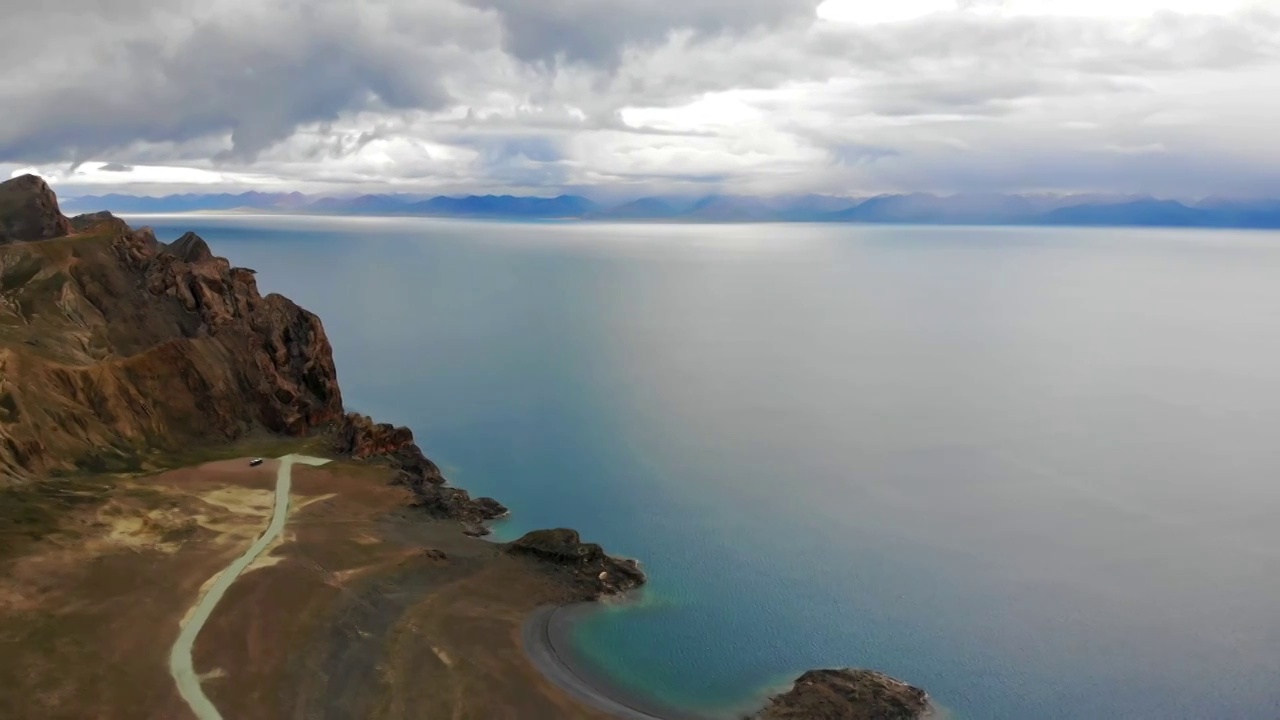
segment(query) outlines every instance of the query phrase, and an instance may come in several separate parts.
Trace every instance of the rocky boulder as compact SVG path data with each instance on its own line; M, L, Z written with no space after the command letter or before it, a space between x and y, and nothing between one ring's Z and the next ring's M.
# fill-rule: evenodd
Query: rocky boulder
M165 252L174 256L186 263L198 263L213 259L214 257L209 247L205 241L193 232L188 232L165 248Z
M60 211L56 195L43 179L33 175L25 175L0 183L0 243L36 241L64 236L70 233L70 222Z
M932 710L928 695L922 690L875 671L860 669L827 669L806 672L797 679L792 689L773 698L764 710L755 716L755 720L919 720L932 716Z

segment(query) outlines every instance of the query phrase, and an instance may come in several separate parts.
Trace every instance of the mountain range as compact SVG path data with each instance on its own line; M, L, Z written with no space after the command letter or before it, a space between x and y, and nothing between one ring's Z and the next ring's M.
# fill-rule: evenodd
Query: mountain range
M176 213L207 211L228 211L352 215L420 216L487 219L703 222L820 222L995 225L1132 226L1247 228L1280 228L1280 200L1237 200L1214 198L1191 202L1136 196L1095 195L891 194L860 198L817 195L770 197L711 195L696 198L647 196L623 202L601 203L575 194L546 197L501 195L433 196L402 194L368 194L356 196L311 196L298 193L249 192L240 194L182 194L157 197L114 194L69 198L64 204L79 211L109 210L123 214Z

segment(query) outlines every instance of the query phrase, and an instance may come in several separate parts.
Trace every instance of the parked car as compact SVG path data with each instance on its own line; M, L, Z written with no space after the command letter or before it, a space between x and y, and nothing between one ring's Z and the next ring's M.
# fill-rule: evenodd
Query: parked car
M250 461L249 466L256 466L260 465L264 462L264 458L255 458Z

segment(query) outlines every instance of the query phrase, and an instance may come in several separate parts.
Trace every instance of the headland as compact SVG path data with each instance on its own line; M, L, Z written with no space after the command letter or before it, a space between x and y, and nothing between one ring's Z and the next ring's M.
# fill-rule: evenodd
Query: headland
M284 527L227 588L191 647L193 667L208 698L225 717L659 718L685 720L693 714L651 706L566 658L562 626L582 604L627 593L645 582L638 562L613 557L569 529L539 530L505 545L477 539L507 508L449 484L408 431L345 409L328 338L319 318L278 294L260 295L253 269L233 267L193 233L167 243L104 212L65 218L51 189L39 178L25 176L0 184L0 524L0 639L8 650L0 661L0 715L7 717L184 717L191 712L168 675L165 659L192 609L219 571L253 546L273 519L275 460L251 466L248 458L305 454L330 460L329 464L295 468ZM758 718L918 718L929 711L924 692L868 671L812 671L760 710Z

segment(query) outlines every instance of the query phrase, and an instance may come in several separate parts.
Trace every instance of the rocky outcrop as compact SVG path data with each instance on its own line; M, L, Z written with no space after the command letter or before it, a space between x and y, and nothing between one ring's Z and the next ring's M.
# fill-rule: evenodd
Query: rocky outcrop
M484 535L490 531L482 523L508 515L508 509L496 500L487 497L473 498L464 490L449 486L438 467L423 454L408 428L373 422L369 417L355 413L345 415L337 430L335 450L340 454L359 459L372 459L389 464L396 470L394 482L408 487L414 494L414 507L435 518L461 521L467 534Z
M504 548L510 554L535 558L543 562L552 571L562 576L566 584L578 591L580 600L593 600L605 596L620 594L644 584L646 577L635 560L614 557L607 554L599 544L582 542L578 532L569 528L532 531Z
M442 484L432 484L418 485L411 485L416 496L414 506L423 511L431 517L458 520L464 523L464 532L474 536L482 536L490 534L490 529L483 523L504 517L509 514L508 509L495 499L488 497L471 498L468 492L462 489Z
M875 671L860 669L829 669L806 672L797 679L792 689L773 698L765 709L755 716L755 720L918 720L932 716L932 710L928 695L922 690Z
M0 183L0 243L36 241L64 236L70 233L70 223L60 212L56 196L43 179L33 175L26 175Z
M0 415L0 471L41 473L127 461L139 451L229 440L260 428L276 433L303 435L341 419L342 405L330 345L319 319L282 296L259 294L254 273L213 255L205 242L193 233L166 247L148 229L136 230L106 212L45 223L47 234L70 230L69 237L51 242L32 241L0 246L0 406L11 410ZM5 183L5 198L28 197L15 206L56 209L56 199L45 199L43 182ZM28 227L30 223L5 219L3 227Z
M167 254L171 255L186 263L198 263L214 259L213 254L205 241L193 232L188 232L176 241L168 245L165 250Z
M79 215L70 219L70 223L72 232L82 232L93 229L102 229L121 234L130 233L130 228L126 222L106 211Z
M340 453L358 459L384 457L398 461L400 465L416 462L429 467L432 474L439 475L439 469L423 456L415 441L411 430L406 427L397 427L387 423L376 423L370 417L355 413L345 415L336 435L336 450Z

